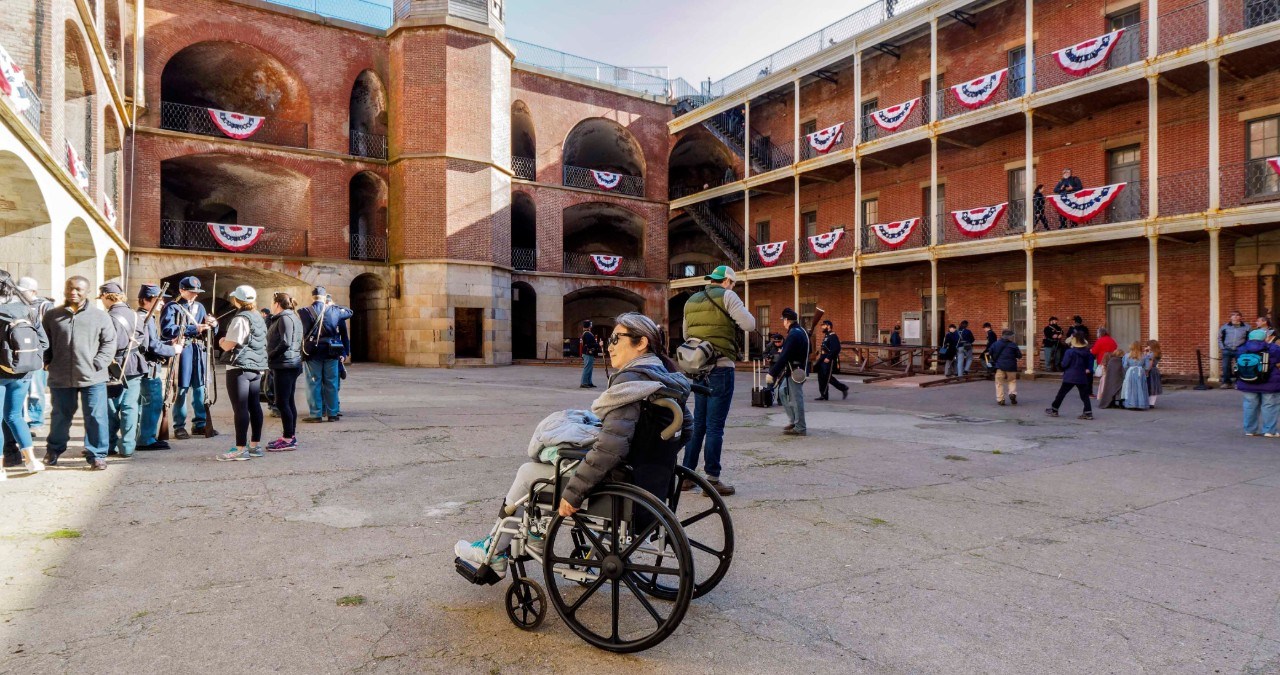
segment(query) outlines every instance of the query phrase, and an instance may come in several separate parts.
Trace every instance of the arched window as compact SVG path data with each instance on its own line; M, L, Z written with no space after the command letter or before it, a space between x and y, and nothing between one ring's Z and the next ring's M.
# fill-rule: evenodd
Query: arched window
M387 260L387 243L388 189L386 184L380 176L368 171L363 171L353 176L349 184L349 225L350 259L355 260L382 261Z
M562 156L565 186L607 191L636 196L644 196L645 158L641 147L632 134L618 123L604 118L591 118L578 123L565 139Z
M383 159L387 159L387 100L385 90L380 79L373 71L365 70L358 76L351 92L349 115L350 155Z
M535 180L537 162L536 135L532 117L528 106L522 101L517 100L512 104L511 119L511 145L512 167L516 177L527 180Z
M517 191L512 193L511 230L511 260L513 268L517 270L537 270L536 206L532 197L525 192Z

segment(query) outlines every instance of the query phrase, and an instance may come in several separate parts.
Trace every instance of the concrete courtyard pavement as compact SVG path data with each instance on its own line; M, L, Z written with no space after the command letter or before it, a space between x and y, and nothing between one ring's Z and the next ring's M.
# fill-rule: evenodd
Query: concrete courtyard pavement
M451 544L485 534L536 422L552 410L587 406L595 393L576 388L577 370L534 366L450 371L358 365L343 388L343 422L299 427L302 450L234 464L212 461L231 441L227 404L216 408L221 438L175 442L175 450L113 461L105 474L61 467L0 483L0 628L2 673L362 673L445 672L842 673L846 672L1029 673L1271 673L1280 668L1280 440L1241 437L1236 392L1170 391L1151 412L1100 411L1096 422L1076 421L1077 400L1056 420L1042 413L1057 383L1023 382L1019 407L995 407L989 382L924 389L855 385L848 401L808 402L810 437L783 437L783 412L748 407L749 376L741 375L726 441L724 478L739 488L730 501L738 548L730 574L712 594L695 601L676 634L642 655L614 656L584 644L553 614L537 632L525 633L509 624L502 606L506 586L472 587L453 570ZM278 420L267 418L268 439L279 433ZM363 605L338 605L346 596L363 596Z

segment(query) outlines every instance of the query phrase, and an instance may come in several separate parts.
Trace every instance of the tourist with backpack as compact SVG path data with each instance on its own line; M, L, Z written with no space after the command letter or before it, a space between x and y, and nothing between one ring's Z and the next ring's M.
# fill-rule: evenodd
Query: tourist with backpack
M681 370L710 389L710 394L697 393L693 431L686 442L682 466L696 472L700 455L704 455L704 471L707 479L720 495L731 495L736 491L733 486L720 481L724 427L733 398L735 379L735 361L742 359L738 341L740 331L752 332L757 325L754 317L733 289L736 282L736 274L728 265L720 265L704 278L709 283L703 290L693 294L685 304L683 323L684 342L677 351ZM682 490L692 489L693 483L687 480L682 483Z
M116 333L111 317L90 301L88 280L81 276L74 276L66 281L64 305L47 311L42 325L49 340L44 359L48 369L52 404L51 425L44 464L52 466L57 464L69 441L72 422L81 405L84 410L84 456L92 470L105 470L109 446L107 389L108 369L116 350Z
M108 400L108 425L109 447L108 454L128 458L132 457L137 446L140 406L141 380L145 364L140 348L142 340L143 321L127 303L124 289L117 282L109 282L100 287L100 297L113 322L116 333L116 344L114 357L111 363L107 390Z
M44 352L48 347L48 340L38 320L38 308L28 303L19 288L6 271L0 270L0 416L6 429L6 435L11 435L20 455L23 468L28 472L44 471L44 464L34 455L34 445L28 424L24 417L31 372L42 372ZM6 473L0 468L0 480L6 479Z
M353 310L333 303L325 288L319 286L313 289L313 304L298 310L304 329L302 348L305 372L307 379L307 396L309 415L303 422L336 422L342 416L339 397L341 363L348 355L348 344L343 338L341 323L353 316Z
M1280 429L1276 428L1280 420L1280 376L1276 375L1275 368L1280 359L1280 345L1276 345L1276 335L1264 329L1256 329L1248 333L1246 342L1239 347L1235 362L1231 363L1237 390L1243 394L1243 431L1246 436L1280 437Z
M48 372L40 368L28 375L30 385L27 400L26 417L33 436L44 428L46 400L48 391ZM39 296L39 283L33 277L23 277L17 282L24 302L34 308L36 316L36 323L41 323L46 312L56 305L51 298Z

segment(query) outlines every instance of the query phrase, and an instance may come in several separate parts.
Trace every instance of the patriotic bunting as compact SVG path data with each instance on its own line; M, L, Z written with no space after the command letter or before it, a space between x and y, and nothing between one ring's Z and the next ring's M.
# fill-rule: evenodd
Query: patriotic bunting
M815 235L808 237L808 242L811 249L819 258L824 258L828 256L832 253L844 234L844 230L836 230L828 233Z
M769 243L757 245L757 254L764 266L772 266L777 263L784 251L787 241Z
M977 109L990 101L995 96L1005 79L1009 69L1005 68L972 81L956 85L950 88L958 104L971 110Z
M11 58L5 49L0 45L0 92L12 101L17 111L22 112L28 109L31 105L25 85L25 77L22 70Z
M601 274L614 275L619 271L622 260L621 256L595 254L591 254L590 256L594 265Z
M263 233L263 226L248 226L228 224L207 223L208 229L217 243L225 249L234 252L241 252L248 249L258 242Z
M266 117L247 115L209 108L208 112L216 127L228 137L239 140L244 140L254 135L262 127Z
M1277 174L1280 174L1280 156L1275 157L1271 157L1266 160L1267 165L1271 167Z
M904 220L881 224L872 225L872 230L879 239L890 248L897 248L903 245L920 220L918 217Z
M951 212L953 221L961 233L967 236L977 238L985 234L993 228L1004 215L1007 210L1008 202L996 205L969 210L955 211Z
M1123 28L1099 37L1053 52L1054 59L1061 68L1070 75L1079 76L1086 75L1104 63L1125 31Z
M70 142L64 140L67 156L67 166L73 179L80 188L84 190L89 190L89 177L87 169L75 149Z
M591 170L591 172L594 182L601 188L605 190L614 190L620 183L623 174Z
M1090 188L1063 195L1052 195L1048 196L1054 207L1061 215L1076 223L1083 223L1089 221L1113 202L1125 188L1126 183L1119 183L1095 188Z
M872 112L870 116L875 124L886 131L895 131L904 125L906 121L920 101L919 97L907 102Z
M843 131L844 123L838 124L806 135L806 139L809 146L819 154L825 154L830 151L833 147L843 142Z
M116 214L110 198L103 194L103 215L111 226L114 226L116 222Z

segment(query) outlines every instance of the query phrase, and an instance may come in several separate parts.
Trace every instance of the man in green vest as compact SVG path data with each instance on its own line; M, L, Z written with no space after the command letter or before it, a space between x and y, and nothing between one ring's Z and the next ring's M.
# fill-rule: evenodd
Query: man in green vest
M684 339L697 338L713 344L721 356L703 384L712 389L710 394L697 393L693 432L686 443L683 465L691 471L696 471L700 453L705 450L704 470L707 479L720 495L733 495L734 487L720 480L724 428L734 393L735 361L742 358L738 340L739 331L755 331L756 320L733 289L737 276L730 267L722 265L705 277L709 284L685 303L683 325ZM681 489L690 490L694 483L685 480Z

